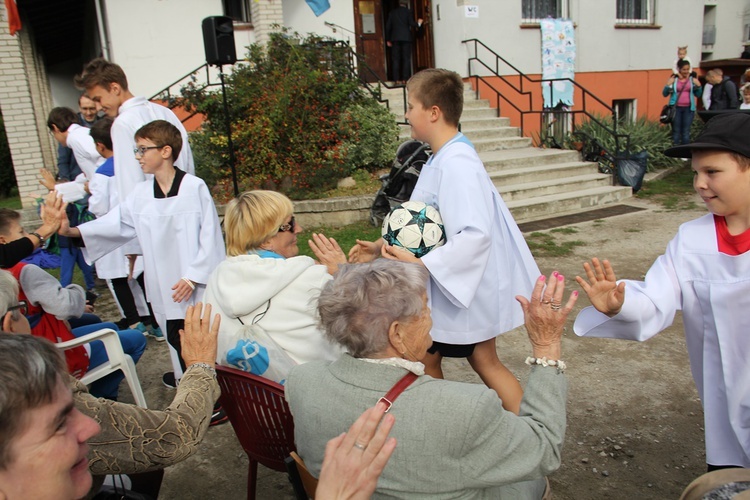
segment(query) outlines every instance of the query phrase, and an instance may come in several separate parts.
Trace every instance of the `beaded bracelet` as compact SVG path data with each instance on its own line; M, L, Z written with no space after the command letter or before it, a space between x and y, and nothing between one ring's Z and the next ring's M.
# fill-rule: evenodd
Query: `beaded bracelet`
M566 363L561 360L550 360L545 357L539 358L531 357L527 357L525 361L526 365L540 365L544 367L550 366L557 368L559 373L564 373L567 367Z
M185 277L180 278L186 283L188 284L192 291L193 290L195 289L195 284L189 279Z
M39 239L39 241L40 245L44 243L45 240L42 237L39 233L33 231L28 233L29 235L34 236Z

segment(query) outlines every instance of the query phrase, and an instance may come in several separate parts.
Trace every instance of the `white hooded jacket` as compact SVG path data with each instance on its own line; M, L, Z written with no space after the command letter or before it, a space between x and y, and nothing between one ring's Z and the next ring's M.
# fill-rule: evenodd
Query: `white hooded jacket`
M292 359L300 364L316 360L334 361L344 352L342 348L328 342L318 328L316 315L317 299L321 289L332 278L325 266L315 264L311 257L301 256L286 259L262 258L256 255L242 255L228 258L216 267L209 279L205 295L205 302L212 305L212 315L220 313L221 321L218 342L217 363L224 364L226 352L234 346L234 334L242 325L238 318L246 325L258 323Z

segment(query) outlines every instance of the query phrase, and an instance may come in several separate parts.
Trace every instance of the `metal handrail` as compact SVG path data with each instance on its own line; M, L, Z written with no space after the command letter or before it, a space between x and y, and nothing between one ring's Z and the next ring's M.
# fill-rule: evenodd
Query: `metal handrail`
M572 79L568 78L531 78L479 40L474 38L461 41L473 48L473 55L468 60L468 78L476 80L475 90L478 98L480 91L480 82L494 93L498 115L501 113L501 101L508 104L520 114L522 135L525 131L525 121L526 115L539 115L540 132L545 129L543 121L546 116L551 113L560 113L571 117L572 131L575 135L576 118L581 115L592 121L613 138L615 146L614 157L618 157L630 151L630 135L618 133L617 128L618 123L617 112L600 98ZM552 103L554 101L554 82L567 81L582 93L580 108L570 109L560 106L552 108L534 109L533 96L535 92L541 92L541 83L549 83ZM519 99L510 99L502 91L498 89L485 77L472 70L474 61L489 72L491 77L497 78L510 88ZM595 114L590 111L588 100L592 100L611 114L613 118L611 128L599 120ZM521 85L516 84L500 72L500 63L510 68ZM480 48L485 50L494 56L494 63L488 64L478 56ZM525 90L525 84L538 84L537 91ZM522 107L514 103L520 100Z

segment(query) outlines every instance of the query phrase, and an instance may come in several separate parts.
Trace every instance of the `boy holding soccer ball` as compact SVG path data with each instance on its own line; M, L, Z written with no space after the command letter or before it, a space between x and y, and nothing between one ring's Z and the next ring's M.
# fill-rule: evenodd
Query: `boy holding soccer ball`
M529 296L540 273L520 231L493 184L473 146L457 129L463 106L464 83L457 73L442 69L427 69L416 74L407 82L408 100L407 120L410 124L413 138L430 144L433 154L423 169L411 197L411 201L421 201L438 209L442 216L447 242L420 258L400 247L388 245L381 239L375 242L358 241L349 254L351 262L365 262L378 256L423 264L431 275L429 288L433 323L431 334L434 342L425 359L426 374L442 379L441 357L465 357L487 386L498 393L506 409L518 413L523 390L516 378L498 359L495 346L495 337L523 324L523 311L515 299L516 295Z

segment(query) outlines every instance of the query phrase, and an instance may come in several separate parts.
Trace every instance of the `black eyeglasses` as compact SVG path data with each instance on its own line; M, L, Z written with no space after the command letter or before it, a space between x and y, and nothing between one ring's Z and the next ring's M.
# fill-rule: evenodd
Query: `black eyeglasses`
M136 158L142 157L145 155L146 151L153 149L160 149L164 147L165 146L141 146L133 149L133 152Z
M281 225L279 228L279 232L294 232L296 224L295 222L295 218L296 217L292 216L289 223Z
M28 302L21 300L18 305L10 307L7 312L15 311L13 310L19 310L22 315L27 315L28 311Z

